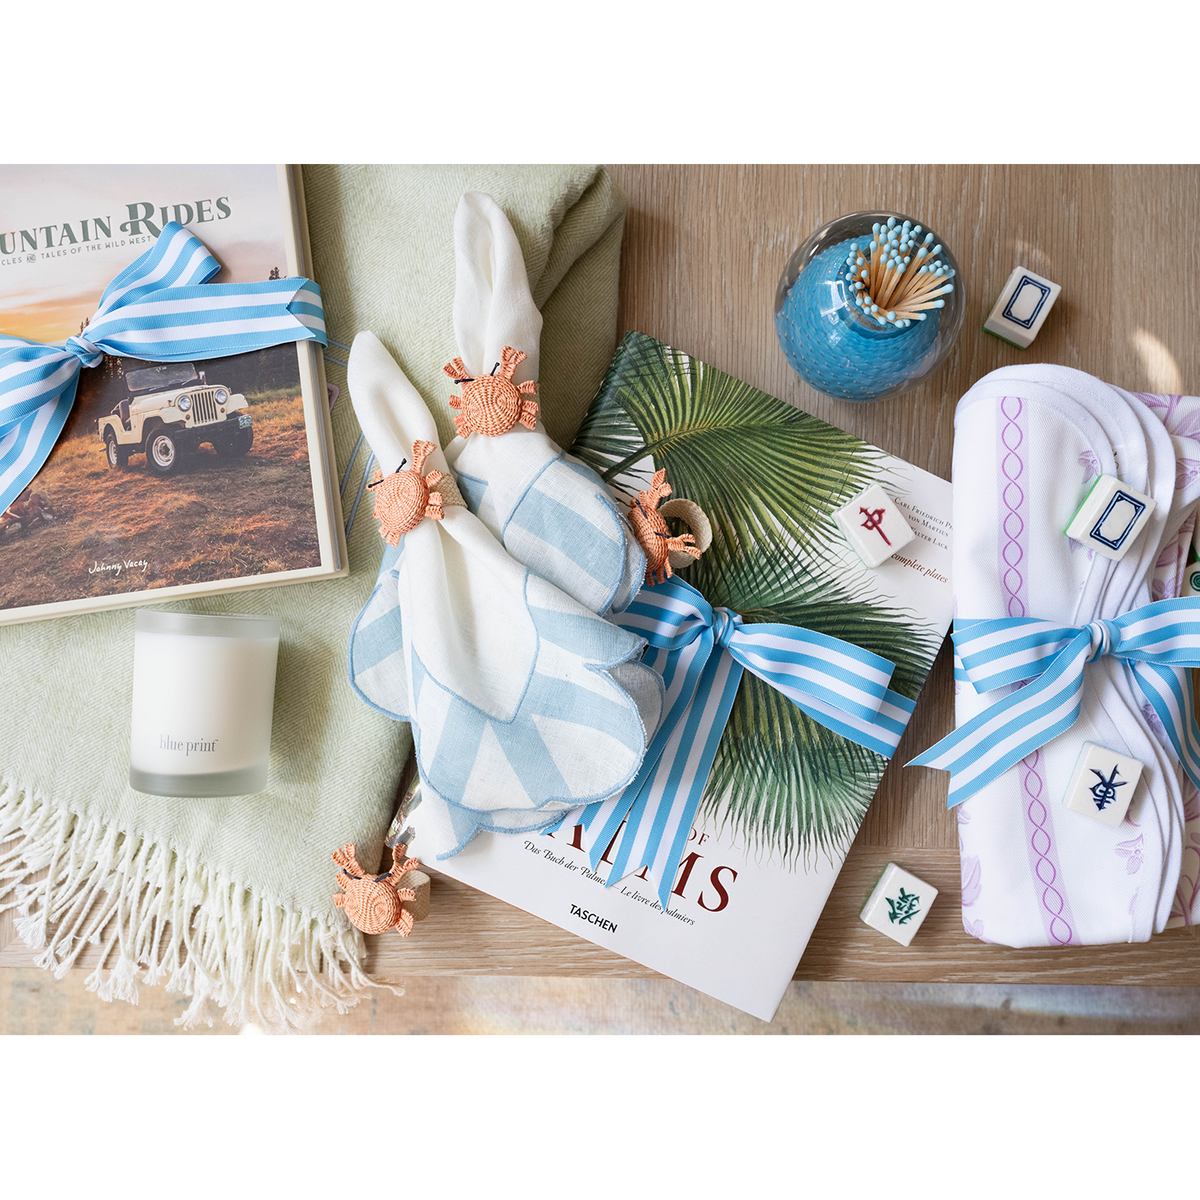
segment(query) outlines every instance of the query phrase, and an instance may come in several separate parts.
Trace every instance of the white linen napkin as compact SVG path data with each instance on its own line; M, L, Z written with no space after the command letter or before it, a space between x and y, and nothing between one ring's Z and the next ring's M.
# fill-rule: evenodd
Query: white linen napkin
M1179 471L1178 463L1200 456L1200 444L1183 435L1172 437L1156 409L1134 395L1066 367L1024 366L996 370L974 386L957 406L953 473L956 618L963 619L1027 616L1081 625L1178 594L1182 548L1190 539L1200 495L1200 472ZM1105 656L1086 667L1081 718L1070 730L1028 757L957 808L962 860L964 926L975 938L1017 946L1143 941L1166 925L1178 886L1184 835L1183 775L1169 745L1142 710L1146 702L1124 662ZM1120 563L1095 555L1062 533L1096 474L1114 475L1158 502L1150 523ZM1147 765L1125 822L1115 829L1065 810L1062 802L1080 747L1091 740ZM956 682L956 716L960 725L995 702L995 694L978 695L967 680Z

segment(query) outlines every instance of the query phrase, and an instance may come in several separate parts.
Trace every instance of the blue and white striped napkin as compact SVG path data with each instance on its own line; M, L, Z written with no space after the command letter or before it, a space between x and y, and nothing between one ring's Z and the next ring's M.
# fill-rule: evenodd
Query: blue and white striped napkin
M350 635L349 666L352 685L364 701L392 718L411 722L423 788L417 841L410 848L428 860L457 854L478 830L518 831L542 828L564 810L618 793L635 777L662 710L662 678L640 662L644 640L608 622L510 556L477 517L464 507L447 506L443 521L424 520L385 554L376 587ZM434 420L418 394L374 335L360 332L353 345L348 370L349 392L366 438L385 469L409 457L414 440L439 441ZM440 448L427 459L426 470L450 471Z

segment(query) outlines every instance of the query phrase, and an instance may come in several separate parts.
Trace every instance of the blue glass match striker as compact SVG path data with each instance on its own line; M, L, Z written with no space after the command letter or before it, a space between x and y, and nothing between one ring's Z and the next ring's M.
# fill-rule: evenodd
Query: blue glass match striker
M818 229L790 258L780 280L775 302L775 324L778 340L790 365L807 384L830 397L864 403L893 397L916 385L943 361L955 343L963 323L966 308L956 258L934 233L932 242L941 246L937 256L953 271L954 290L940 297L944 306L924 311L925 320L913 320L905 327L884 324L855 305L853 267L847 261L855 244L864 252L872 240L873 226L894 219L895 227L922 225L922 238L932 231L927 226L895 212L865 211L841 217Z

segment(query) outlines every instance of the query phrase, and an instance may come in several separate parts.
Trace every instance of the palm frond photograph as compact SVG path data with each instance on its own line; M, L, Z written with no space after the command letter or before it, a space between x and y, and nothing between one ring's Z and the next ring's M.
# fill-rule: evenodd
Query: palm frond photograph
M724 565L704 556L689 570L686 579L712 603L737 611L746 623L782 623L801 627L844 640L895 663L891 686L898 693L915 702L941 644L940 632L909 610L903 610L872 594L868 586L849 587L844 580L833 581L793 569L755 553Z
M751 852L773 857L790 870L824 855L832 862L845 853L856 834L886 768L888 759L820 725L768 683L745 671L727 724L696 815L710 819L720 832L728 832L742 840Z
M571 451L626 496L648 486L653 471L664 467L674 494L699 504L713 524L713 545L680 574L712 603L737 611L746 623L775 622L805 627L858 645L895 663L892 690L915 701L942 641L937 629L879 594L865 568L847 562L846 547L830 514L886 472L887 455L860 440L644 334L626 334ZM768 684L745 672L706 787L699 814L743 841L753 852L775 857L791 870L823 853L832 861L849 848L888 763L884 757L822 726Z
M838 535L829 514L876 479L881 453L860 440L644 334L627 333L571 450L607 482L629 495L647 485L656 467L666 467L673 494L693 500L711 517L714 535L712 556L727 563L762 546L817 563L832 563L831 542Z
M701 804L701 812L760 852L775 854L789 866L822 852L832 858L848 849L888 763L882 756L820 725L777 691L747 671L743 676ZM736 610L747 624L773 622L798 626L841 639L884 657L895 665L890 687L915 702L941 643L937 631L911 614L871 599L838 583L798 573L783 579L757 556L748 556L726 566L707 561L705 555L692 570L689 580L710 602Z

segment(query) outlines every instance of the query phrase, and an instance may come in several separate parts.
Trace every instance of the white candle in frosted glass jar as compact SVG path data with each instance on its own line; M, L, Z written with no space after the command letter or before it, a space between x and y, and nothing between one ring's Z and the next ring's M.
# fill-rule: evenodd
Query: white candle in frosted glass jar
M133 685L130 786L137 791L165 796L204 797L254 794L266 787L280 624L276 617L242 615L210 616L141 609L136 616Z

